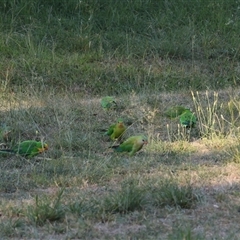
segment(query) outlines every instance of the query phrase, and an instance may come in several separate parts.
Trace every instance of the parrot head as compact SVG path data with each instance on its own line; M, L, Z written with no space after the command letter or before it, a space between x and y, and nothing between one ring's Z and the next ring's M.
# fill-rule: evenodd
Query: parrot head
M117 127L123 127L124 125L123 120L122 119L118 119L117 125L119 126Z
M44 150L48 150L48 146L45 142L43 146Z
M40 148L38 148L39 153L41 153L47 150L48 150L48 145L45 143L44 142Z
M147 137L143 135L144 136L141 136L140 140L142 145L144 145L148 144Z

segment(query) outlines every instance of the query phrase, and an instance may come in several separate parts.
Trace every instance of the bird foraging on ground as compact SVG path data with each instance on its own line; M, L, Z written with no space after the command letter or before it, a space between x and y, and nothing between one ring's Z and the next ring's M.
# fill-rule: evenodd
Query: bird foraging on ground
M180 116L180 121L181 125L187 128L190 128L195 126L197 119L195 115L188 109L184 111Z
M140 136L134 136L130 137L125 141L121 144L117 146L113 146L110 148L112 148L117 152L129 152L129 155L132 156L138 151L142 149L143 145L148 144L147 137L143 135L138 135Z
M116 108L117 104L114 98L110 96L105 96L107 97L103 97L101 100L101 105L104 110L108 110L112 108L114 108L112 109Z
M175 118L182 114L183 113L187 110L185 107L181 106L174 106L168 109L164 112L164 115L169 118Z
M115 124L111 125L107 131L107 132L104 133L104 135L108 135L113 140L120 140L122 136L126 129L125 125L124 124L122 119L118 119L118 122Z
M26 141L24 141L18 144L14 147L11 149L4 149L0 150L0 153L7 153L5 152L16 154L21 156L30 158L35 156L49 149L47 144L40 141L28 140Z

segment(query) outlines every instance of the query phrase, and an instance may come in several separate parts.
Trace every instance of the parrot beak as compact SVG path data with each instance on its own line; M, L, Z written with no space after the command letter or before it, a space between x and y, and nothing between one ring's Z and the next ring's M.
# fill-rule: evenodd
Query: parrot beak
M48 150L48 145L47 144L43 144L41 148L38 148L38 152L41 153L47 150Z

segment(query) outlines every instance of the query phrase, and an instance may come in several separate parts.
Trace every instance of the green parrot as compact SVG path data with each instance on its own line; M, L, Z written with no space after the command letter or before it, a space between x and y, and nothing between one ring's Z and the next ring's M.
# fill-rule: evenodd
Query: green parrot
M120 140L122 136L126 129L125 125L124 124L122 119L118 119L118 122L115 124L111 125L107 131L107 132L104 133L104 135L108 135L113 140Z
M169 118L175 118L180 115L187 110L185 107L179 106L174 106L165 111L164 115Z
M105 96L107 97L103 97L101 100L101 106L102 106L104 110L108 110L112 108L116 108L117 103L116 102L114 98L110 96Z
M45 151L46 150L48 150L48 145L39 141L29 140L28 140L20 143L11 149L4 149L0 150L0 153L4 153L7 152L16 154L20 155L24 157L28 157L30 158L35 156Z
M188 109L184 111L180 116L180 121L181 125L187 128L194 127L196 123L197 119L195 115Z
M112 148L117 152L129 152L129 155L132 156L138 151L142 149L143 145L148 143L147 141L147 137L143 135L138 135L140 136L133 136L129 138L121 144L118 146L114 146L110 147Z

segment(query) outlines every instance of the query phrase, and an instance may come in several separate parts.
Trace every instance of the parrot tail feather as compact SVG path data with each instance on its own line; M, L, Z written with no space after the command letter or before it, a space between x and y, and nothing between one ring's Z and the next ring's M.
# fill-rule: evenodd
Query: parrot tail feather
M119 145L115 146L111 146L108 148L112 148L115 149L119 147Z
M13 150L9 149L2 149L1 148L0 153L10 153L14 154L15 152Z
M114 146L108 147L113 149L117 152L122 152L122 148L118 145L116 146Z

